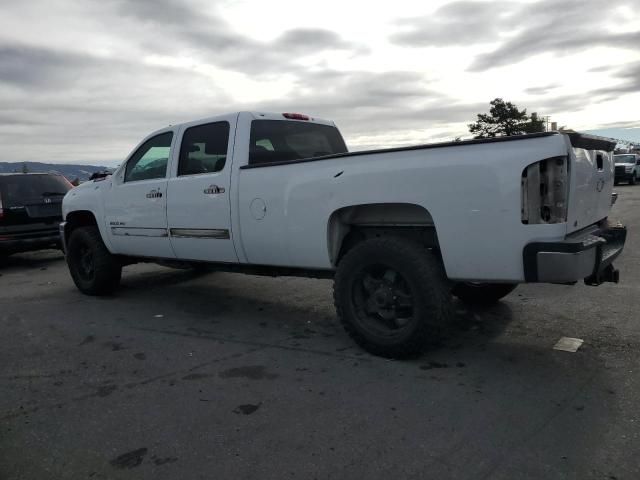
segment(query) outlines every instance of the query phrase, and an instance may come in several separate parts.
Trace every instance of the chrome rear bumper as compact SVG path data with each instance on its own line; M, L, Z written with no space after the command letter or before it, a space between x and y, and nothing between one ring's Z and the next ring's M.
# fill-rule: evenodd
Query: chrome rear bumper
M525 277L526 282L563 283L574 283L582 279L588 285L599 285L605 282L619 282L619 272L613 266L613 260L623 251L627 232L625 226L616 226L591 230L575 236L571 236L560 242L537 242L529 244L525 247L523 254Z

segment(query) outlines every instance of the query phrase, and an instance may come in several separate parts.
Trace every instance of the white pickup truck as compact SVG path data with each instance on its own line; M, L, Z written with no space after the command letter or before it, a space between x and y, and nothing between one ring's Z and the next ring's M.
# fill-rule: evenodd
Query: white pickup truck
M619 279L611 261L621 252L627 235L624 226L609 224L614 170L611 153L615 144L606 139L574 133L554 132L349 153L335 123L304 115L240 112L167 127L147 136L113 174L102 176L71 190L64 198L61 233L70 272L77 287L88 295L113 293L119 283L123 265L141 261L195 265L214 264L216 269L254 274L333 278L336 311L348 333L365 349L384 356L400 357L418 353L451 317L451 295L469 303L494 303L523 282L573 283L582 280L591 285Z

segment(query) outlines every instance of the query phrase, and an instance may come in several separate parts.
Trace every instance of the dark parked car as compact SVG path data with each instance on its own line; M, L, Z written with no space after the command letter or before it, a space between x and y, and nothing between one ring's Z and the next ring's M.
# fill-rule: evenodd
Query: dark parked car
M50 248L60 248L59 225L61 221L61 207L63 196L73 187L64 176L56 174L22 173L13 173L9 174L0 174L0 256L21 252Z

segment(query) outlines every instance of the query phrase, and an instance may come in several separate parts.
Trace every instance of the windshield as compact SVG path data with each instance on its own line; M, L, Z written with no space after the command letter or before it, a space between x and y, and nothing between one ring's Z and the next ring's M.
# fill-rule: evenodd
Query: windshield
M61 198L71 189L71 185L63 176L42 174L44 175L24 174L26 175L16 175L0 176L0 198L4 207L23 206L28 204L43 203L45 197L53 198L57 197Z
M635 155L630 154L628 155L616 155L614 156L614 160L616 164L631 163L635 163Z
M296 160L347 152L346 146L337 128L333 126L299 121L269 120L254 120L251 125L250 142L249 164L268 163L283 161Z

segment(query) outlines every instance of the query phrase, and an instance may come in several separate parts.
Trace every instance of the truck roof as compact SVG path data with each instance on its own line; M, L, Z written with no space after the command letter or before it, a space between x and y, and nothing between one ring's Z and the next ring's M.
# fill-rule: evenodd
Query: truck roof
M280 113L260 111L240 111L238 112L229 112L217 115L169 125L153 132L147 136L152 136L164 131L178 127L187 126L194 124L198 124L217 121L223 118L227 118L230 116L243 114L243 113L251 115L256 119L291 121L296 121L317 123L326 125L335 126L333 121L306 114L283 112L285 113ZM301 115L308 118L306 119L302 119L286 117L284 115Z

